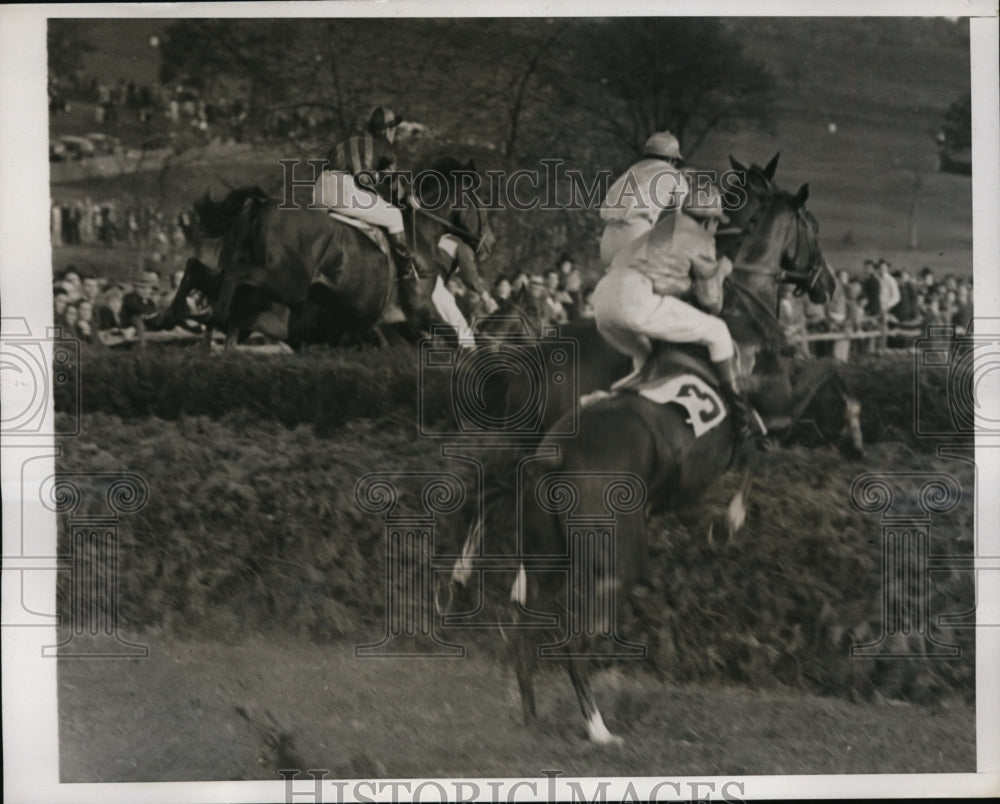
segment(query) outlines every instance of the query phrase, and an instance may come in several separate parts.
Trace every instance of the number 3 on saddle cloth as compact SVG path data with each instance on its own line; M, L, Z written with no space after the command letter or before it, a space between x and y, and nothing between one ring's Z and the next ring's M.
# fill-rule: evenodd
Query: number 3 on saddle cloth
M688 414L687 422L692 427L696 438L711 430L726 418L726 409L717 391L698 375L685 373L673 377L659 378L648 385L633 389L640 395L658 404L675 403L685 408Z
M696 353L706 351L701 347L655 342L653 351L638 376L610 392L600 391L584 396L581 400L581 406L621 393L636 393L657 404L675 404L684 409L688 415L687 422L693 430L695 437L699 437L717 427L727 416L727 409L716 387L717 383L714 372L704 358Z

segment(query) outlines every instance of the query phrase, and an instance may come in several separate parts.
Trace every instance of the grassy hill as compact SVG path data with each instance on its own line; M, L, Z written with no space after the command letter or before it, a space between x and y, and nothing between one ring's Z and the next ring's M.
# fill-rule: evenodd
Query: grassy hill
M782 155L778 178L785 187L810 182L810 207L820 222L822 247L835 267L858 271L865 256L881 255L902 266L971 274L971 179L938 172L933 137L949 104L969 87L968 24L940 19L869 18L789 19L731 19L729 23L749 53L767 62L779 85L772 130L716 131L690 160L700 168L726 168L729 153L746 162L763 162L780 149ZM54 186L54 196L128 197L146 196L168 209L187 205L209 186L220 194L226 186L251 182L276 190L282 181L276 158L299 155L287 146L231 156L225 154L144 174ZM86 34L100 48L86 57L86 70L108 81L122 74L144 82L156 77L149 38L163 26L157 21L87 21ZM560 243L564 230L552 226L551 249L547 238L529 260L537 270L566 246L579 256L580 262L596 270L596 242ZM461 130L462 110L435 104L415 90L408 108L436 108L428 124L441 130ZM918 180L921 185L917 202L917 249L909 249L911 212ZM94 126L71 116L53 119L53 134L78 125ZM512 255L499 251L495 270L507 270ZM500 217L526 213L505 212Z

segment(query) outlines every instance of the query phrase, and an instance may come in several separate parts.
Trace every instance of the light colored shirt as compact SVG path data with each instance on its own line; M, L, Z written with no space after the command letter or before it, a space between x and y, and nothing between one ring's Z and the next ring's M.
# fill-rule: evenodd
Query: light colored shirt
M638 219L646 219L652 224L658 220L664 209L678 209L689 190L687 181L680 169L663 160L650 158L635 163L611 185L600 211L601 218L607 224L626 224Z
M880 307L883 312L887 313L901 301L901 294L896 279L890 275L879 275L880 291L879 295Z
M613 267L624 265L645 275L652 281L654 291L661 295L681 296L691 288L692 279L711 279L717 275L719 264L716 254L714 237L694 218L678 210L661 218L654 228L631 243L614 258Z

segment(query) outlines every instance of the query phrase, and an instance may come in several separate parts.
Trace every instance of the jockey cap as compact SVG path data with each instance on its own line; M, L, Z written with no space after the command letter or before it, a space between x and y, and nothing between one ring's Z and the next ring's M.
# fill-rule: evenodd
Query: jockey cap
M652 134L646 142L644 152L649 155L663 158L682 159L679 149L679 142L677 138L668 131L663 131Z
M368 121L368 128L370 133L374 135L381 134L387 130L392 128L403 122L402 118L396 116L392 110L386 106L378 106L372 112Z

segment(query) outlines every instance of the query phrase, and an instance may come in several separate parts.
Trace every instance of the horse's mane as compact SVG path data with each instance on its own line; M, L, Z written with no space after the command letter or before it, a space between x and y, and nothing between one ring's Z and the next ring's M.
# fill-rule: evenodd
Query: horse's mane
M194 203L194 207L203 233L208 237L221 237L228 231L242 210L247 201L251 200L261 203L266 201L270 198L259 186L255 185L231 189L222 200L217 202L212 200L210 192L206 191L204 195Z
M725 301L722 316L737 341L755 340L760 342L764 349L777 352L787 346L787 341L774 313L756 296L731 277L724 279L724 297Z

